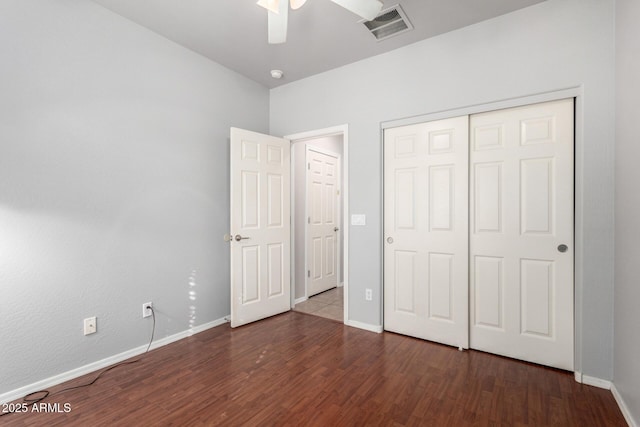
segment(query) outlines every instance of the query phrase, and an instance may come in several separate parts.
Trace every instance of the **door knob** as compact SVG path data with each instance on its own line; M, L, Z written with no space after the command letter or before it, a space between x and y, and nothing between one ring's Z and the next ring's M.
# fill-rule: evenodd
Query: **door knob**
M389 237L385 240L387 240L387 243L392 244L394 241L395 240L391 237Z
M334 227L334 232L335 232L339 231L339 227Z
M560 244L562 245L559 245L557 249L558 249L559 252L563 253L567 251L568 250L568 246L564 244Z
M238 241L249 239L251 238L247 237L242 237L242 236L238 234L236 235L235 236L235 240Z

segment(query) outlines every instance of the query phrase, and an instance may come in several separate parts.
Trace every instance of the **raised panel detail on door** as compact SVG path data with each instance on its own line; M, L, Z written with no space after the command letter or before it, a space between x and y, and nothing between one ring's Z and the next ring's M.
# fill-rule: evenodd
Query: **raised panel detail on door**
M407 134L400 138L398 138L394 146L394 154L395 158L399 158L408 157L412 156L416 154L416 146L417 134Z
M473 146L476 151L498 149L503 148L504 134L504 127L500 124L486 124L488 125L478 126L473 129L474 135L472 148Z
M502 232L502 197L502 164L499 162L492 163L481 163L474 165L475 197L474 210L473 214L475 218L475 229L476 233L489 232Z
M430 253L429 256L429 315L431 319L440 320L452 321L453 309L453 298L454 272L452 271L454 254Z
M384 329L463 348L468 347L468 116L384 130Z
M242 301L244 304L260 300L260 287L261 283L260 270L260 248L257 246L246 246L242 248L242 268L243 272L242 289Z
M325 255L323 264L324 266L324 276L332 276L336 274L336 255L335 251L337 244L335 237L331 235L325 237L325 241L324 244L326 249L324 253Z
M281 146L267 145L267 162L272 165L278 166L282 166L283 154L283 150Z
M415 314L415 309L416 271L416 252L410 251L403 251L399 250L394 252L395 264L397 266L395 280L396 285L393 303L395 311L404 313Z
M434 155L448 153L452 152L454 148L453 141L454 137L453 134L453 130L449 129L444 129L446 130L430 132L429 135L429 154Z
M548 117L540 117L524 120L521 121L521 145L551 143L555 142L555 121L556 119L553 115Z
M259 174L251 171L242 171L241 176L242 195L241 206L241 214L242 222L241 226L246 229L259 227L260 197L260 178Z
M574 364L574 293L573 260L574 140L573 99L564 100L484 113L471 116L471 167L472 171L470 203L472 207L470 244L471 268L471 307L470 344L473 348L572 371ZM558 250L560 245L567 245L565 253ZM493 137L489 130L500 128Z
M401 229L410 230L415 228L415 194L414 187L416 170L412 169L401 169L395 171L396 176L395 183L395 191L393 195L395 199L394 203L395 209L395 216L396 220L393 225L395 229Z
M551 261L521 259L521 277L520 281L521 289L521 332L524 334L530 334L535 336L553 338L553 326L554 322L552 318L553 314L555 279L553 268L554 263Z
M268 227L283 227L283 191L284 193L282 177L281 175L267 174L267 184L268 188L267 195Z
M453 165L445 165L443 166L434 166L429 168L429 180L430 184L429 193L429 201L430 211L429 218L431 231L450 231L452 227L454 218L453 212L454 208L453 204L454 186L454 169Z
M537 158L522 160L521 164L520 182L521 206L520 210L521 216L522 234L549 234L553 233L554 208L554 201L553 192L555 187L554 182L554 158Z
M332 225L336 223L336 196L337 192L335 183L326 183L324 187L325 192L324 197L325 202L324 209L324 223L328 225ZM327 175L327 177L332 177L332 175Z
M284 275L283 269L284 265L283 254L283 245L279 243L268 245L268 258L267 262L268 266L268 285L269 289L268 294L268 298L280 296L284 293Z
M503 258L499 257L474 256L474 268L475 276L471 290L471 299L475 302L474 307L474 314L472 317L473 324L477 326L497 328L503 328L504 306L504 296L503 291L504 281Z

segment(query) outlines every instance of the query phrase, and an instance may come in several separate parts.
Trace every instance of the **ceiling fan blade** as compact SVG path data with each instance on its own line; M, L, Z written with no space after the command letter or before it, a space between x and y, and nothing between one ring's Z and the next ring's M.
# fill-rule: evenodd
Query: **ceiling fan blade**
M289 5L288 1L280 1L279 6L279 13L268 12L268 40L269 44L278 44L286 42L288 19L288 11Z
M275 13L279 13L279 0L258 0L256 4L270 11Z
M369 21L375 19L378 14L381 10L383 6L382 2L378 0L332 0L333 2L354 13Z
M307 0L290 0L291 9L295 10L300 8L306 1Z

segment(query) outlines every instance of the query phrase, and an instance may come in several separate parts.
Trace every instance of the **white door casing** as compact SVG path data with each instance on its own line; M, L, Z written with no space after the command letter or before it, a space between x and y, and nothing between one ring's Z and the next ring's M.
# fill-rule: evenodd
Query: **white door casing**
M338 286L338 259L340 223L339 208L339 160L337 156L326 153L321 150L307 146L306 155L307 168L306 177L307 212L307 281L307 297L311 296Z
M468 264L468 116L454 118L385 130L384 143L384 329L462 348L468 348Z
M472 115L470 125L471 172L470 177L470 336L472 348L573 371L574 351L574 298L573 257L574 167L573 99L557 101Z
M230 188L231 276L231 326L235 327L287 311L290 305L290 141L283 139L231 127L230 150Z

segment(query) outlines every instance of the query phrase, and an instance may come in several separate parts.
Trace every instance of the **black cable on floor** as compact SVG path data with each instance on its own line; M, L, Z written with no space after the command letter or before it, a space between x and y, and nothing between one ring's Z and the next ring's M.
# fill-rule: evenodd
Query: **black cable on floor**
M21 403L29 406L41 402L48 397L58 395L65 392L90 386L97 382L105 373L122 366L136 363L142 360L142 356L137 359L132 361L123 361L105 369L98 374L93 380L88 383L63 389L53 393L51 393L47 390L35 391L24 396ZM152 307L149 307L153 318L153 325L151 337L148 345L143 355L149 352L149 350L154 338L156 323L155 313ZM4 412L0 414L0 417L3 416L23 411L14 410L12 411Z

